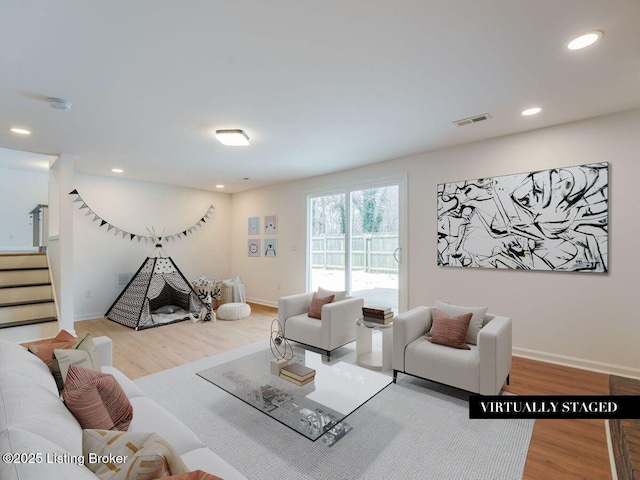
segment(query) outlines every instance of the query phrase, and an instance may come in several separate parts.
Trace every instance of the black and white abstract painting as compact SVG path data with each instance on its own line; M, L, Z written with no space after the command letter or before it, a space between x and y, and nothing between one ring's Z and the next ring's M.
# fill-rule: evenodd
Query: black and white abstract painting
M444 266L585 272L607 272L608 266L608 162L559 168L526 173L439 184L437 189L438 239L438 265Z

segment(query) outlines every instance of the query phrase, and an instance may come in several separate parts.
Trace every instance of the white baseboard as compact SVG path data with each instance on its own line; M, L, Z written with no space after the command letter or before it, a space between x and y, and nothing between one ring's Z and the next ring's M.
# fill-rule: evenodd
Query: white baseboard
M636 369L628 367L572 357L516 347L513 347L512 352L514 356L570 367L583 369L600 373L609 374L638 379L640 379L640 369Z
M277 302L275 303L271 301L264 300L253 298L248 298L247 296L246 301L248 302L275 308L277 308Z
M104 312L96 312L92 313L83 315L78 315L74 316L74 322L79 321L89 320L103 318L105 317Z

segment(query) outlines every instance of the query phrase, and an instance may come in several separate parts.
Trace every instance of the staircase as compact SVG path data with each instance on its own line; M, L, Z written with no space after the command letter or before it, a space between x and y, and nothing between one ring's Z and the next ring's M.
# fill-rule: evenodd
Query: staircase
M56 310L46 254L42 253L12 253L10 254L0 254L0 337L13 341L32 340L53 336L57 333L58 327Z

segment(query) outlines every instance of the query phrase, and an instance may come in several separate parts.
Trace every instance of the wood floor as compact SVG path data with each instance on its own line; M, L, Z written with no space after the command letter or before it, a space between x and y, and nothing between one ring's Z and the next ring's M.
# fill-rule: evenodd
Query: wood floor
M182 322L160 328L135 331L105 319L88 320L75 323L76 333L80 336L90 332L93 336L107 335L113 340L114 365L132 379L137 378L269 338L271 320L277 317L277 309L252 304L252 315L246 319L230 322L223 321L203 323ZM524 471L523 479L528 480L612 480L604 420L536 420ZM582 394L605 395L609 393L609 375L602 374L514 357L510 385L504 389L516 394Z

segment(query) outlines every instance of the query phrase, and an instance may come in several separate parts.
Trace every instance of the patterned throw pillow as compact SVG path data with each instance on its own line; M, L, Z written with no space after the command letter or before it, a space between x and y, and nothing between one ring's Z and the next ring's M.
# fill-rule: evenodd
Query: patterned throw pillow
M326 297L320 297L318 293L314 293L313 295L311 304L307 315L311 318L321 319L322 307L326 304L332 303L334 299L334 294Z
M27 347L29 351L37 356L51 369L53 353L55 349L60 349L71 348L77 341L75 337L65 330L61 330L54 339L49 341L35 344L31 344Z
M456 348L469 350L470 348L465 342L469 325L473 313L466 313L461 315L450 317L437 309L432 309L433 326L432 335L428 340L433 343L452 347Z
M73 364L92 369L101 372L101 365L97 349L90 334L86 334L85 337L72 347L67 349L54 349L54 353L51 368L54 377L58 386L59 391L62 391L67 374L70 365Z
M83 453L85 460L85 465L102 480L145 480L163 478L187 472L187 468L181 459L175 452L172 446L160 436L154 433L132 432L119 432L102 430L86 429L83 432Z
M219 477L211 474L200 470L196 470L177 475L169 476L171 477L166 477L162 480L223 480Z
M112 375L105 374L78 366L72 364L69 369L62 396L67 407L83 428L127 431L133 417L133 408L123 389Z

